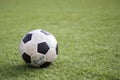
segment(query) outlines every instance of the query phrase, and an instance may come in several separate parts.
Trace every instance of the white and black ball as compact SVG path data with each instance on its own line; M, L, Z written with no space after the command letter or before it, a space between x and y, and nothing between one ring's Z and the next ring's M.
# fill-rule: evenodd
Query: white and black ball
M20 45L20 53L22 57L25 62L26 63L31 66L36 67L47 67L57 58L58 52L58 44L56 38L50 33L44 30L38 29L36 30L34 30L27 33L22 39Z

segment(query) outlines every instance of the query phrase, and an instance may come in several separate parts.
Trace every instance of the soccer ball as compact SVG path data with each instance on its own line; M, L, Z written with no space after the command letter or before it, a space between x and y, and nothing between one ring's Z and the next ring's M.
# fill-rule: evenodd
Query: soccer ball
M58 50L58 45L57 41L54 36L50 33L44 30L38 29L27 33L22 39L20 45L20 53L22 57L26 64L27 64L33 67L47 67L57 58Z

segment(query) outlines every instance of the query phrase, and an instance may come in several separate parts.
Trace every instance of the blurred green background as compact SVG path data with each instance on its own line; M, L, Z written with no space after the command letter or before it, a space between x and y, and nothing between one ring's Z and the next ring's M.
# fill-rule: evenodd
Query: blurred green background
M120 80L120 0L0 0L0 80ZM23 61L19 54L19 44L22 37L24 35L29 31L34 29L44 29L54 34L59 44L59 54L57 59L50 67L43 69L33 69L27 66Z

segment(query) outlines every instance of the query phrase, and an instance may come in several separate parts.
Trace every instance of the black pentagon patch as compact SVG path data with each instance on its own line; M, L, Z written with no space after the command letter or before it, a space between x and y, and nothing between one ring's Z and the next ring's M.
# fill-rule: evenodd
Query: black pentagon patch
M23 42L25 43L31 40L32 34L28 34L24 37Z
M45 63L39 66L42 68L46 68L47 67L52 63L50 62L45 62Z
M46 54L49 49L48 44L47 46L46 42L42 42L44 43L39 43L38 46L37 50L39 53Z
M50 35L50 33L44 30L41 30L42 33L46 35Z
M31 63L31 57L25 53L24 52L22 56L24 60L26 63Z
M58 54L58 45L57 43L56 50L56 54Z

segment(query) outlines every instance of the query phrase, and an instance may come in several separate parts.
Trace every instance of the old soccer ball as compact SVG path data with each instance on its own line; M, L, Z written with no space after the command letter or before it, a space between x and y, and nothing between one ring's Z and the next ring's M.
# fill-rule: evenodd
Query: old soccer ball
M58 52L58 45L57 41L53 35L49 32L48 32L44 30L38 29L27 33L22 39L20 45L20 53L22 57L26 64L27 64L33 67L47 67L57 58Z

